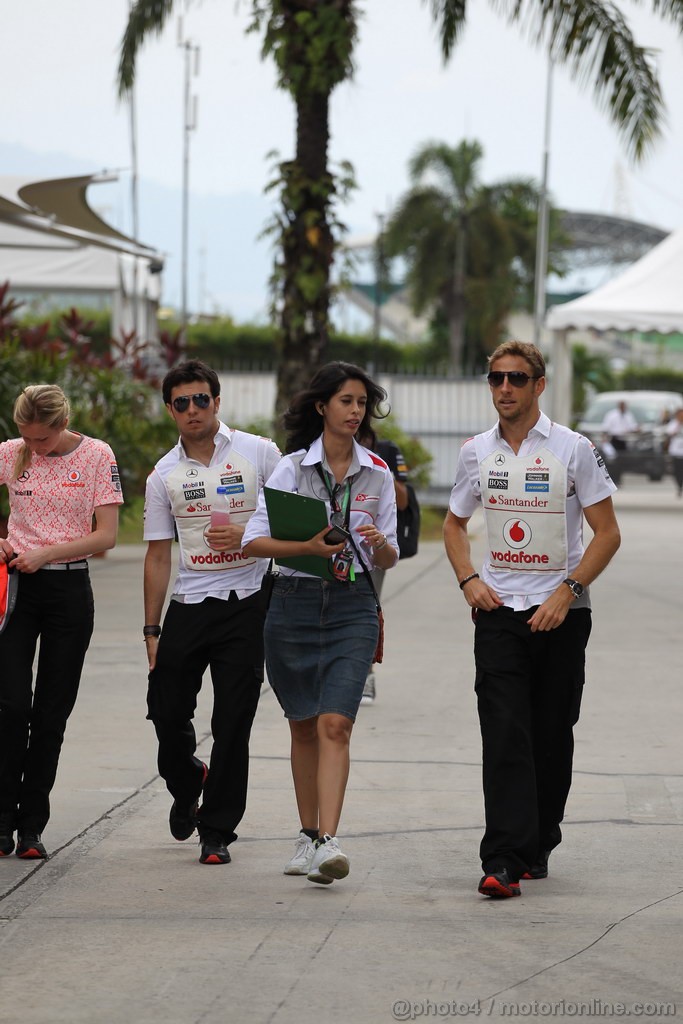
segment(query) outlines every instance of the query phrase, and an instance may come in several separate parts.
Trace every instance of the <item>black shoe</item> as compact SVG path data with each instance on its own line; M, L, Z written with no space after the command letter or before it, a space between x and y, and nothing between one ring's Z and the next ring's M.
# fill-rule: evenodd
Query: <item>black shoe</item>
M548 859L551 851L544 851L539 853L533 865L520 877L524 880L535 880L547 878L548 874Z
M503 869L499 871L485 873L479 884L478 891L480 894L495 898L504 898L520 896L521 892L519 882L510 880L507 869Z
M183 841L189 838L195 830L197 823L197 816L199 801L204 784L208 774L208 767L202 762L203 771L200 791L196 799L191 805L179 806L177 801L173 801L169 816L169 825L172 836L179 841Z
M16 850L16 856L23 859L47 859L48 855L39 833L26 831L18 834L18 842Z
M201 844L200 863L205 864L224 864L229 863L231 859L226 842L221 834L212 830L203 830L200 839Z
M13 852L15 845L14 837L15 825L15 816L10 812L2 812L0 815L0 857L8 856Z

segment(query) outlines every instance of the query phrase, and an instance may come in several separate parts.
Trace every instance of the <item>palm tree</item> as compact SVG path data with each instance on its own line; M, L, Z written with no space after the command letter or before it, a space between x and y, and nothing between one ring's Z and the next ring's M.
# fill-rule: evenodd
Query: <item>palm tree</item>
M279 166L282 206L278 219L282 257L276 269L279 278L282 343L277 405L282 408L291 392L301 387L325 355L328 334L329 278L334 249L333 205L340 187L328 166L329 100L333 89L352 73L352 57L359 11L355 0L252 0L255 27L265 29L263 52L275 58L281 86L291 92L297 106L297 133L296 158ZM641 157L660 130L663 104L651 54L636 45L624 18L610 0L512 0L508 20L531 26L536 43L547 47L557 62L568 64L575 75L591 80L599 103L606 106L634 156ZM133 85L137 53L146 36L161 32L176 5L174 0L134 0L121 46L118 87L122 95ZM444 59L448 60L466 22L466 0L422 0L429 3L439 31ZM679 0L652 0L653 9L662 17L683 25L683 6Z
M434 309L437 323L445 324L448 339L449 361L452 372L462 372L467 341L467 364L478 365L497 342L505 320L518 294L528 289L533 279L538 191L528 180L513 180L486 187L479 182L478 169L484 152L478 142L464 141L454 148L440 142L423 145L409 163L413 187L399 202L386 230L386 250L391 256L403 255L407 264L407 281L416 313Z

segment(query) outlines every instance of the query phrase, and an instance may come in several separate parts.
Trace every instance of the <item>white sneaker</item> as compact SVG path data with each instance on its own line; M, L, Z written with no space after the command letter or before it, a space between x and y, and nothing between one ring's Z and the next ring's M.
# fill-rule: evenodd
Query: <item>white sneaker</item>
M341 850L336 837L330 837L326 832L323 841L316 847L308 875L308 880L322 884L329 884L334 880L346 877L349 872L349 859Z
M376 688L374 671L367 676L361 700L361 705L369 705L374 703L376 695Z
M315 847L313 842L306 833L301 832L296 842L294 855L284 868L284 873L288 875L307 875L310 869L315 851Z

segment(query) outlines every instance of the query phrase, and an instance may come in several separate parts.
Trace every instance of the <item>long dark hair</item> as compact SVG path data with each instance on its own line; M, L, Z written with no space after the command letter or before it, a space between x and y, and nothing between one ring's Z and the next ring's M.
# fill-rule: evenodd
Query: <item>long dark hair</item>
M353 364L337 361L325 365L317 371L306 389L298 393L293 399L283 418L284 425L287 432L286 452L290 453L308 447L323 431L324 422L316 407L317 403L327 403L341 388L345 381L351 379L360 381L364 385L367 395L367 403L364 416L357 432L357 438L363 438L371 428L371 419L383 418L389 413L380 411L380 404L386 401L387 395L385 390L374 382L363 369Z

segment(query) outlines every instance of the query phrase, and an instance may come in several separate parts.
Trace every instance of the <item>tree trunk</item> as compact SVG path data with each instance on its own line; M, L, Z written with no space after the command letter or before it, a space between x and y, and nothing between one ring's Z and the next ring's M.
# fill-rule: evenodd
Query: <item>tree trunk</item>
M283 213L288 225L283 238L283 270L281 324L281 354L277 385L276 414L280 415L287 407L294 393L305 387L315 371L326 360L329 340L330 273L334 251L333 237L328 220L330 201L334 191L334 183L327 167L329 95L316 94L297 98L297 144L296 159L285 170L286 183L283 192Z
M448 311L449 345L449 358L451 373L458 374L462 372L462 364L465 336L465 292L467 219L465 214L460 213L458 220L458 228L456 239L452 298Z

